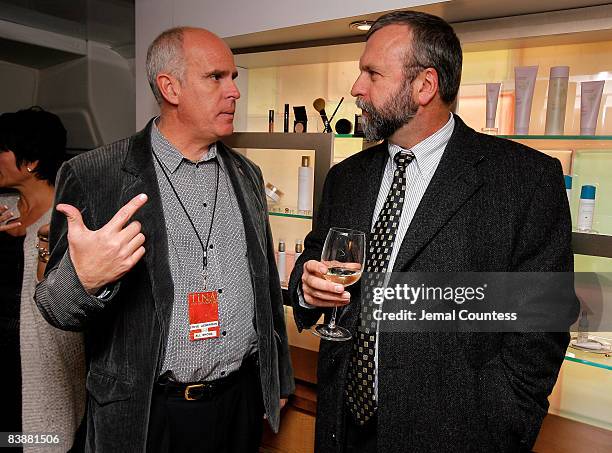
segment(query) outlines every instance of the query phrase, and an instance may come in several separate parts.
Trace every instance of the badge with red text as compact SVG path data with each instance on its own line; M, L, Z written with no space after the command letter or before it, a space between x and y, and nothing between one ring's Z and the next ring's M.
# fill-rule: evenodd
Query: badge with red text
M189 320L190 327L189 332L189 337L191 341L210 339L219 337L219 322L218 299L218 291L213 291L197 292L188 294Z

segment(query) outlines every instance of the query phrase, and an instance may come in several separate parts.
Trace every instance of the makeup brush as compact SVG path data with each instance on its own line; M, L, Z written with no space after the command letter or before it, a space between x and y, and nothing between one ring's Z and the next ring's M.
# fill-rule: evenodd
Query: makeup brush
M317 112L319 112L320 115L324 125L324 131L322 131L326 133L328 132L332 132L332 130L327 117L325 110L325 100L321 98L317 98L313 103L313 106Z
M331 117L328 122L331 124L331 122L335 116L338 110L344 99L344 97L341 97L341 98Z

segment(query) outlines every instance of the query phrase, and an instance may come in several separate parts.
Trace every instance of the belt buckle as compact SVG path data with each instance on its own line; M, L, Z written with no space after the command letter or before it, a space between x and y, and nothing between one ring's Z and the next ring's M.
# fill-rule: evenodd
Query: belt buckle
M184 396L185 400L192 401L193 401L198 399L190 397L189 393L191 389L204 387L204 384L200 383L201 384L194 384L186 386L184 393Z

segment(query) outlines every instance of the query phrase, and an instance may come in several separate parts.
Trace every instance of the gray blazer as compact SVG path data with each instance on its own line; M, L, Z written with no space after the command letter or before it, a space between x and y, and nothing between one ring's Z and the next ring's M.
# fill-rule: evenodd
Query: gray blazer
M65 164L60 171L56 187L56 203L70 203L81 210L85 224L91 229L98 229L108 222L118 209L139 193L147 193L148 201L133 218L141 222L146 241L146 253L143 259L114 286L114 294L108 302L89 296L80 283L72 265L67 247L67 223L64 215L55 211L52 216L50 241L51 255L44 280L36 289L36 302L46 320L60 329L85 332L88 369L86 386L88 393L87 424L87 451L145 451L152 389L162 363L172 309L173 289L168 259L168 242L160 195L152 159L149 123L145 129L131 137L76 157ZM271 428L277 432L279 425L279 398L293 393L294 385L284 318L284 309L268 219L263 180L260 169L247 159L221 143L217 143L218 151L224 160L243 215L250 269L254 288L261 382L265 408Z
M382 452L505 452L528 451L534 443L548 406L547 398L556 380L570 338L567 333L381 333L379 337L378 398L378 449ZM394 267L394 272L506 272L573 271L570 216L560 163L555 159L513 142L477 133L455 116L456 125L439 165L421 201L401 245ZM373 213L388 153L387 142L354 155L332 168L327 176L315 229L306 238L304 252L296 264L289 287L298 326L305 329L316 322L322 311L302 308L295 296L301 277L303 263L311 259L319 259L327 231L332 226L371 231ZM343 395L352 342L339 343L322 341L319 354L316 451L323 453L341 452L345 427ZM356 331L360 307L359 285L349 288L352 293L351 304L339 312L338 324ZM557 315L575 319L578 307L569 299L567 304L559 303Z

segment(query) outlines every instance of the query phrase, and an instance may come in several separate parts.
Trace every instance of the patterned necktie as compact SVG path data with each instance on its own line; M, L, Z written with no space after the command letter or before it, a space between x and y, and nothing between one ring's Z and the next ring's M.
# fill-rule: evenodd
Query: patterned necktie
M345 401L355 421L360 425L364 424L376 413L376 404L374 388L375 376L376 323L372 316L372 306L371 301L365 301L362 296L362 303L361 318L356 340L353 344L353 351L349 364L345 394ZM378 273L367 279L366 285L371 286L381 284L376 277L382 277L387 270L404 203L406 187L405 171L407 166L414 158L414 154L410 151L396 153L394 160L396 167L392 184L382 209L375 224L368 250L365 272ZM365 287L361 294L371 294L370 290Z

